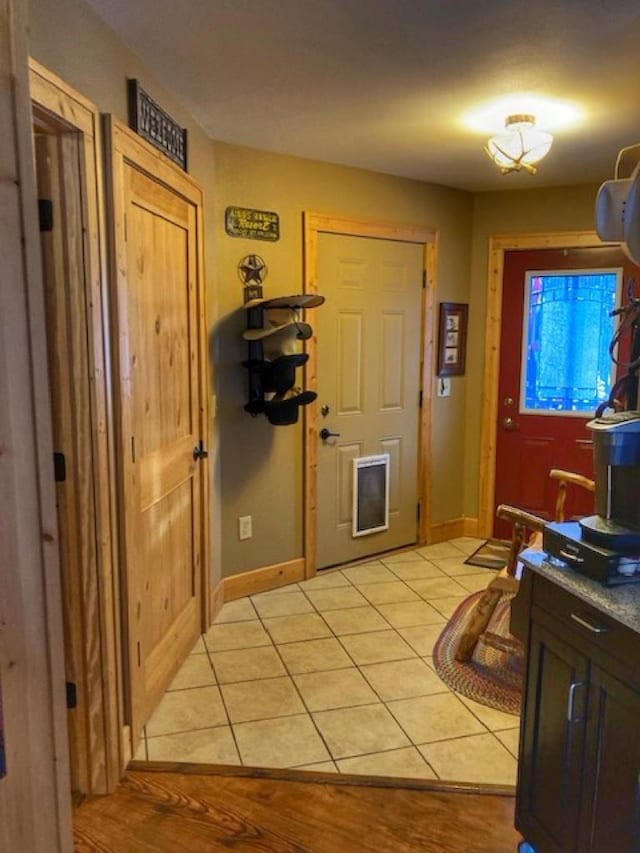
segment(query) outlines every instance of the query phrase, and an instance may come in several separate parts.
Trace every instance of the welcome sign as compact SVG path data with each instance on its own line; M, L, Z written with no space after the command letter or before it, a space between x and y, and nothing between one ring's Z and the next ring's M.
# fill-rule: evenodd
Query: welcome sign
M280 235L279 230L279 216L275 212L234 206L226 207L225 216L225 230L229 236L272 241L277 241Z
M128 79L129 123L132 129L179 165L183 170L187 171L187 130L183 128L164 110L160 107L140 85L136 79Z

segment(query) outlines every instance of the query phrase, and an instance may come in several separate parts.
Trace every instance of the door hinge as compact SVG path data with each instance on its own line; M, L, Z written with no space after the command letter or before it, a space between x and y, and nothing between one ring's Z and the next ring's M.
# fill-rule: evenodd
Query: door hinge
M123 231L124 235L124 242L127 242L128 238L127 217L126 212L124 215Z
M64 454L60 452L53 452L54 470L54 478L55 482L66 482L66 459Z
M419 523L421 516L421 504L419 501L416 506L416 519Z
M53 230L53 204L51 200L47 199L38 199L38 208L39 228L40 232L48 232Z
M66 703L67 709L75 709L77 706L77 685L73 682L66 682Z
M423 392L422 388L419 392L419 407L422 408L423 406Z
M422 288L426 290L427 278L427 271L423 269L422 276Z
M202 439L200 439L198 445L194 447L193 454L194 461L202 460L208 458L208 451L204 448L204 444Z
M135 436L131 436L131 458L133 463L137 462L136 461L135 442Z

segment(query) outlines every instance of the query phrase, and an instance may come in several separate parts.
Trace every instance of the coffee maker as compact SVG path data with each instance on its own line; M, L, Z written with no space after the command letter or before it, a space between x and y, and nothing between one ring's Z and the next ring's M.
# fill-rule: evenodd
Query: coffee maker
M640 581L640 411L622 411L597 417L586 425L593 433L595 473L595 515L584 518L577 522L551 523L545 529L543 536L543 548L551 558L607 585Z
M640 554L640 411L626 411L610 414L593 420L586 425L593 432L595 477L596 486L595 499L596 515L581 519L580 525L584 539L615 550Z

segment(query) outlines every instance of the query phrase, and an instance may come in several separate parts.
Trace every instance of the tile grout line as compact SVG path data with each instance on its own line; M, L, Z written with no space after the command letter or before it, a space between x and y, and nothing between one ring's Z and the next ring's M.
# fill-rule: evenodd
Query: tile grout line
M357 668L361 675L369 685L374 692L378 697L384 708L408 740L411 745L418 753L433 773L436 779L440 779L439 775L427 760L419 751L416 744L413 739L399 721L388 706L387 702L383 699L378 691L369 680L364 672L362 672L360 665L356 664ZM396 661L386 661L383 663L393 663ZM411 697L415 699L420 697ZM412 660L410 658L406 660ZM419 656L417 659L420 660Z
M375 694L380 698L379 694L368 681L366 677L347 649L341 641L339 636L335 634L331 626L327 621L323 614L324 611L320 611L306 593L305 589L301 589L296 583L297 590L301 592L309 604L312 609L311 612L317 613L325 624L330 634L331 638L336 639L348 658L348 659L352 661L356 669L365 679ZM201 637L205 652L207 655L208 661L213 673L215 682L215 686L217 686L223 703L227 720L229 726L233 726L230 718L222 689L223 686L220 681L212 657L214 650L210 649L206 642L203 635ZM255 616L255 620L260 622L263 630L266 630L271 645L276 648L277 653L284 666L285 671L291 678L292 674L289 671L277 648L275 641L269 633L268 628L265 624L261 615L257 610L251 596L247 596L252 611ZM352 581L341 569L337 569L340 573L342 578L346 581L346 585L338 587L331 587L328 589L341 590L348 588L351 589L355 589L363 595L358 588L357 584ZM367 599L367 605L357 605L360 606L369 606L373 608L383 620L396 634L402 642L406 642L399 634L394 625L391 625L384 615L378 609L375 604L374 604ZM379 561L370 561L368 562L378 563L383 566L386 570L391 572L395 579L407 585L405 581L397 576L394 571ZM192 687L179 688L177 691L169 691L172 692L180 692L181 690L194 689L198 689L198 687L205 687L210 685L196 685ZM255 621L253 618L249 620L244 619L229 623L220 623L220 625L229 624L236 624L251 621ZM148 753L148 748L146 730L143 735L145 748ZM229 651L237 651L240 649L221 649L220 652ZM425 558L418 554L419 557L427 562L431 562ZM259 646L257 647L244 647L247 648L263 648L266 646ZM350 608L334 608L337 609L352 609ZM231 683L245 683L243 682L228 682ZM417 653L415 649L412 649L412 652ZM306 704L303 699L303 704L306 708ZM407 643L408 647L411 648L410 644ZM376 583L381 583L384 581L379 581ZM372 633L370 632L360 632L363 633ZM362 597L366 599L366 595ZM387 705L383 701L382 704ZM254 679L248 679L249 681ZM293 615L297 614L289 614ZM350 706L354 707L358 706Z
M417 750L422 759L433 773L438 780L440 778L435 770L423 756L422 756L413 740L397 719L393 713L374 686L369 681L359 665L347 649L339 636L334 633L331 627L322 616L322 612L320 615L327 625L333 636L344 650L350 660L352 660L356 669L360 675L365 681L373 692L378 698L379 702L386 711L389 714L400 730L405 736L413 748ZM414 653L416 659L420 660L420 658L415 651L404 639L395 628L388 621L370 601L369 605L373 607L390 627L390 628L400 640L403 643ZM326 745L329 753L337 764L338 759L334 756L327 743ZM315 725L315 721L310 711L309 712ZM399 660L414 659L412 658L404 658ZM392 663L395 661L385 661L384 662ZM350 706L353 707L364 707L362 706ZM364 632L367 633L377 633L375 632ZM337 772L341 772L339 768ZM342 710L340 709L332 709L335 710ZM312 601L311 604L314 606Z
M411 646L399 633L396 628L384 614L380 610L377 604L374 603L369 600L364 593L360 592L356 584L350 581L348 577L346 578L351 584L365 599L367 603L366 605L359 605L340 608L333 608L330 612L337 610L356 609L357 607L366 606L372 607L376 612L385 622L391 630L395 631L398 635L401 641L410 647L412 651L416 652ZM316 606L313 601L306 596L305 590L301 590L311 605L324 621L334 637L338 640L345 650L346 653L351 657L348 651L344 646L339 637L333 630L331 626L323 615L323 611L320 611ZM396 581L387 581L373 582L376 583L394 583L397 581L404 584L414 594L418 596L417 601L421 601L431 606L430 602L425 599L417 592L409 587L407 582L400 578L394 573ZM411 601L407 602L379 602L382 604L396 604L411 603ZM435 607L432 608L447 621L447 618ZM356 632L360 634L365 633L375 633L375 631L367 631L363 632ZM403 627L420 627L420 625L416 625L414 626L400 626ZM450 578L446 574L445 577ZM334 588L338 590L342 588ZM352 635L344 635L348 637Z
M489 727L480 717L475 711L464 703L460 697L460 696L465 694L459 694L455 691L451 691L466 709L485 727L490 734L494 734L494 730ZM516 718L518 721L518 726L519 728L520 715ZM510 729L499 729L495 731L504 731ZM484 706L490 708L492 706ZM516 729L516 726L511 727ZM464 697L469 699L471 697ZM492 710L498 710L497 708Z
M258 621L266 632L277 655L303 706L316 730L315 722L299 690L280 653L277 645L269 633L267 628L264 623L262 617L255 607ZM227 708L222 689L220 689L221 696L223 701L236 747L242 766L246 766L236 739L235 726L243 723L233 723L230 718ZM301 712L296 712L292 714L286 714L252 720L242 721L247 723L256 722L261 722L265 720L284 719L295 716L299 716ZM318 734L332 762L333 756L319 730ZM265 681L283 677L284 676L275 676L264 679L252 679L257 680ZM265 646L252 647L247 650L254 648L265 648ZM239 683L250 683L248 682L229 682L234 684ZM245 650L243 649L237 649L235 651ZM303 614L293 614L296 615L305 615ZM310 762L313 763L322 763L320 762Z
M276 651L283 665L306 712L324 747L331 760L334 764L338 773L340 772L332 752L317 724L294 679L293 675L289 670L278 648L277 644L274 643ZM330 631L330 626L328 626Z
M240 762L240 766L245 766L242 754L237 741L236 735L230 716L226 700L222 688L212 655L213 655L205 641L205 645L207 648L207 653L209 657L210 664L214 673L218 686L222 704L227 718L229 728L238 757Z
M503 731L501 732L508 731L512 731L515 729L506 729L502 730L497 730L490 732L498 742L516 761L516 766L518 763L518 756L513 753L510 748L505 745L497 736L498 732ZM519 726L518 729L519 732Z
M415 750L417 748L412 739L392 713L383 700L378 692L368 680L358 664L341 641L340 637L336 635L331 626L324 617L322 612L317 609L313 601L307 597L304 590L301 590L315 611L321 618L331 633L331 637L337 641L348 657L353 663L355 669L369 686L373 693L378 697L379 703L374 703L382 705L408 740ZM311 719L314 726L332 760L337 764L338 759L333 754L329 746L321 732L311 711L300 692L298 686L295 681L279 651L278 644L274 643L276 650L291 679L300 698ZM419 657L406 641L401 637L394 627L390 625L390 629L395 633L397 637L411 649L416 659L420 659ZM440 778L435 770L423 756L421 756L431 771L435 774L436 778ZM349 707L364 707L367 705L357 705ZM383 614L380 614L384 621L388 623ZM369 606L373 606L377 611L377 608L369 602ZM344 710L342 709L325 709L328 710ZM335 589L344 589L344 587L339 587ZM352 609L350 608L338 608L341 609ZM262 621L262 617L258 614L259 617ZM263 624L266 630L269 629ZM367 633L377 633L375 632L364 632ZM351 585L355 588L355 583ZM310 642L308 640L300 642ZM413 659L411 658L402 658L405 659ZM341 772L339 768L337 772ZM346 578L350 583L349 578Z
M313 601L310 601L311 605L315 608L317 613L327 627L331 634L331 637L336 640L347 656L352 662L357 669L358 665L354 658L341 640L339 635L336 634L330 624L324 616L322 612L315 607ZM385 618L383 614L379 614L388 625L392 628L389 622ZM344 608L336 608L341 610L352 609L356 609L351 607ZM373 632L360 632L363 633L375 633ZM368 602L368 606L372 606L370 602ZM351 585L355 588L354 584Z
M514 757L512 752L511 751L497 736L497 735L496 731L491 731L490 733L494 738L500 745L510 756ZM517 763L517 759L516 757L516 761Z
M381 696L374 686L366 677L366 673L362 671L361 666L353 660L358 671L373 691L380 701L380 702L390 715L407 738L409 742L418 752L422 759L432 771L435 775L437 779L441 779L439 775L422 754L418 748L419 745L417 744L402 725L400 721L393 713L392 709L390 708L385 700L383 700ZM442 682L446 688L446 692L454 696L468 712L470 712L475 719L479 722L488 733L494 735L494 739L510 754L511 754L507 748L494 734L489 728L477 715L473 713L472 709L468 708L458 697L454 691L450 690L444 682ZM399 633L395 626L391 625L382 612L380 612L378 605L368 599L367 600L368 602L390 626L395 633L398 638L410 648L414 653L415 651L411 646ZM437 611L437 607L435 605L431 605L431 602L410 586L408 582L401 578L394 576L410 590L415 594L418 595L419 599L426 603L430 606L433 606L436 611L441 613L441 611ZM466 594L473 594L468 591L451 576L445 572L445 576L447 580L452 580L456 583L463 589ZM459 738L444 738L439 740L427 742L428 743L444 742L448 740L456 740ZM352 660L351 656L338 636L334 634L334 635L338 640ZM410 697L411 698L423 698L423 696L434 695L438 694L423 694L422 696ZM422 660L422 656L416 654L417 660ZM411 603L409 602L387 602L390 603L396 603L400 604L405 603ZM381 663L392 663L396 661L384 661ZM361 592L361 595L366 598L366 594ZM420 626L402 626L405 627L422 627ZM435 670L434 669L435 674L440 678ZM362 706L350 706L353 707L364 707ZM443 615L445 619L450 618ZM328 629L332 630L330 624ZM357 584L353 584L357 589ZM463 737L471 736L472 735L462 736ZM450 596L441 596L444 597L452 597ZM393 570L390 570L394 575ZM371 633L377 633L375 632L368 632ZM382 583L381 581L376 583ZM313 602L311 602L311 603L313 607ZM392 583L395 581L391 581Z
M266 631L271 646L275 649L279 659L301 702L303 707L310 718L322 741L330 758L331 763L337 766L338 759L334 757L325 740L318 728L313 717L314 712L310 710L295 681L295 675L288 668L280 652L279 645L310 642L314 640L331 639L337 640L339 645L353 665L349 667L340 667L334 670L313 670L309 673L297 673L297 675L326 673L351 670L357 671L379 701L375 703L362 703L355 705L344 706L338 709L323 709L327 710L343 710L347 708L353 708L364 707L368 705L376 706L380 703L392 717L400 729L404 733L412 747L416 750L418 746L404 729L378 691L368 679L362 669L366 664L358 664L344 644L341 635L336 634L324 615L325 611L321 611L307 594L307 591L296 584L297 590L301 592L311 608L309 615L314 614L319 615L329 632L329 637L311 638L300 640L289 640L283 643L277 643L271 634L265 620L273 617L263 616L258 612L251 596L246 596L250 603L262 628ZM402 658L397 660L420 660L423 664L427 665L423 658L411 644L408 640L404 640L397 627L410 628L408 627L428 627L428 625L402 626L394 627L379 609L379 605L371 602L359 588L357 584L345 575L340 567L335 570L340 572L343 578L347 581L346 585L338 587L328 587L327 590L335 590L356 589L366 601L365 603L331 609L334 610L356 609L360 607L371 607L388 627L380 630L392 630L395 634L408 648L412 653L411 658ZM411 587L408 581L396 575L393 569L378 560L370 560L367 562L379 562L394 576L394 580L376 581L368 582L373 585L381 583L395 583L396 580L403 584L413 593L418 596L417 600L422 601L433 607L436 611L445 621L449 618L426 598ZM462 706L478 721L485 731L491 735L510 756L512 752L502 743L493 730L478 717L472 710L461 702ZM437 569L443 573L443 577L449 580L453 580L467 595L473 594L444 570L440 569L433 561L418 553L419 558L433 565ZM233 729L233 724L231 723L222 691L222 685L218 684L223 701L226 715L236 743L236 748L242 761ZM421 745L457 740L461 737L470 737L474 735L464 735L456 738L444 738L439 740L427 742ZM217 681L217 674L211 658L213 651L205 644L205 649L207 653ZM379 633L375 631L362 631L344 635L345 637L352 636L360 636L364 634ZM434 774L436 778L440 778L434 769L418 750L420 757ZM343 758L356 758L362 756L374 755L377 753L362 753L359 755L347 756ZM448 688L444 682L440 679L447 692L452 693L459 699L456 693ZM294 714L289 714L276 717L270 717L264 719L281 719ZM386 750L380 750L377 752L389 752L399 749L399 747L393 747ZM400 604L412 602L379 602L379 604ZM420 698L436 694L426 693L413 698ZM463 558L469 555L457 548ZM393 663L396 661L385 661L371 663ZM249 650L253 648L261 648L265 646L245 647ZM255 680L269 680L267 679L248 679L248 681ZM306 614L286 614L292 616ZM237 620L239 621L255 621L251 620ZM247 683L245 682L229 682L233 683ZM222 649L221 651L235 651ZM311 762L317 764L323 762ZM338 766L337 772L341 772Z

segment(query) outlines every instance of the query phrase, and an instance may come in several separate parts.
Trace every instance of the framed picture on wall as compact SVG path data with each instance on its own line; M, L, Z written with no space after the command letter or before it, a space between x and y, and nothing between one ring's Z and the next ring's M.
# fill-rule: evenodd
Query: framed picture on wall
M464 303L458 303L442 302L440 306L438 348L438 368L437 375L441 377L445 376L460 375L465 374L466 345L468 313L468 305Z

